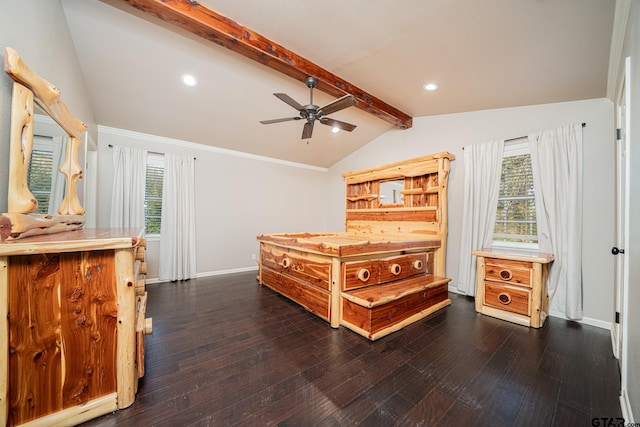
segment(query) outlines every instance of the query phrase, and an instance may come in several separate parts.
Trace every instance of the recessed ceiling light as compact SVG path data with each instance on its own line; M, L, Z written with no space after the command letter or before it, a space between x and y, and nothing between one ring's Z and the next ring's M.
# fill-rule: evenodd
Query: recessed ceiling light
M439 87L437 84L433 83L429 83L424 85L424 89L430 91L434 91L438 89Z
M194 86L197 84L197 81L194 76L193 76L189 74L184 74L181 78L182 80L185 85L193 87Z
M333 133L337 133L341 130L337 127L333 127L332 130Z

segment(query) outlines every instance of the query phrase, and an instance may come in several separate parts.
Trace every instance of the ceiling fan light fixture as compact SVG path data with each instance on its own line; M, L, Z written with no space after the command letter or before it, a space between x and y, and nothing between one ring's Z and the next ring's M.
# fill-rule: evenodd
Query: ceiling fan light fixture
M315 122L318 121L322 124L331 127L334 133L343 130L349 132L353 131L357 127L355 125L330 118L326 116L346 108L356 105L357 101L353 95L349 94L343 96L321 107L318 106L313 103L313 90L317 85L317 80L313 77L308 77L305 81L306 86L310 88L310 99L309 104L303 106L289 96L283 93L274 93L275 96L298 111L298 116L259 121L263 124L269 124L287 121L305 119L306 122L303 127L302 138L308 140L311 138Z
M435 83L428 83L424 85L424 89L428 91L434 91L438 89L439 89L439 85Z
M181 76L181 79L184 84L190 87L196 86L197 82L196 78L192 75L189 74L185 74Z

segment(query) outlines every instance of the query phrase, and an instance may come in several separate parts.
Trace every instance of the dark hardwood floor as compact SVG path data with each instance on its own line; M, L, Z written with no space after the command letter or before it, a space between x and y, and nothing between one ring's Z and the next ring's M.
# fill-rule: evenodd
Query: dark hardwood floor
M336 329L255 281L255 271L175 283L148 285L148 316L153 316L153 335L146 337L146 376L141 380L136 401L131 407L91 421L86 426L225 426L229 425L330 426L404 426L431 425L454 426L489 425L502 426L589 426L593 417L621 417L618 395L620 382L617 361L612 355L609 331L551 317L540 331L477 314L472 299L451 293L452 306L373 343L344 328Z

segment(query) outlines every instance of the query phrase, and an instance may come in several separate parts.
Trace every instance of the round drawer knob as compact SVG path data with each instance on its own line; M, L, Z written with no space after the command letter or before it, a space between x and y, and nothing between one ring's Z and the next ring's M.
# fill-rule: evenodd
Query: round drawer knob
M506 305L510 304L511 302L511 296L507 293L506 293L503 292L498 295L498 299L501 304Z
M414 260L413 264L413 268L417 270L422 270L424 263L423 265L423 261L418 259L419 260Z
M291 264L291 263L290 259L286 258L283 258L282 263L281 261L281 266L284 268L289 268Z
M367 282L368 281L370 277L370 273L368 269L363 268L359 270L357 274L358 279L363 282Z
M392 274L397 276L398 275L401 273L402 269L400 265L398 264L393 264L390 266L390 270Z
M511 271L507 270L502 270L499 272L499 276L500 276L502 280L508 281L512 279L513 275L512 275Z

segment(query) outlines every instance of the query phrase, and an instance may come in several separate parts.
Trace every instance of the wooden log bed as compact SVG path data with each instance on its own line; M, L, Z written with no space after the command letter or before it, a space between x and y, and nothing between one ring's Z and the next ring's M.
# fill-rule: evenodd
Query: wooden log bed
M330 323L333 328L344 326L372 340L385 336L450 304L448 293L449 278L445 277L447 222L447 184L452 154L444 152L368 169L343 174L346 185L346 231L333 233L297 233L263 234L256 237L260 243L259 282L294 301Z

